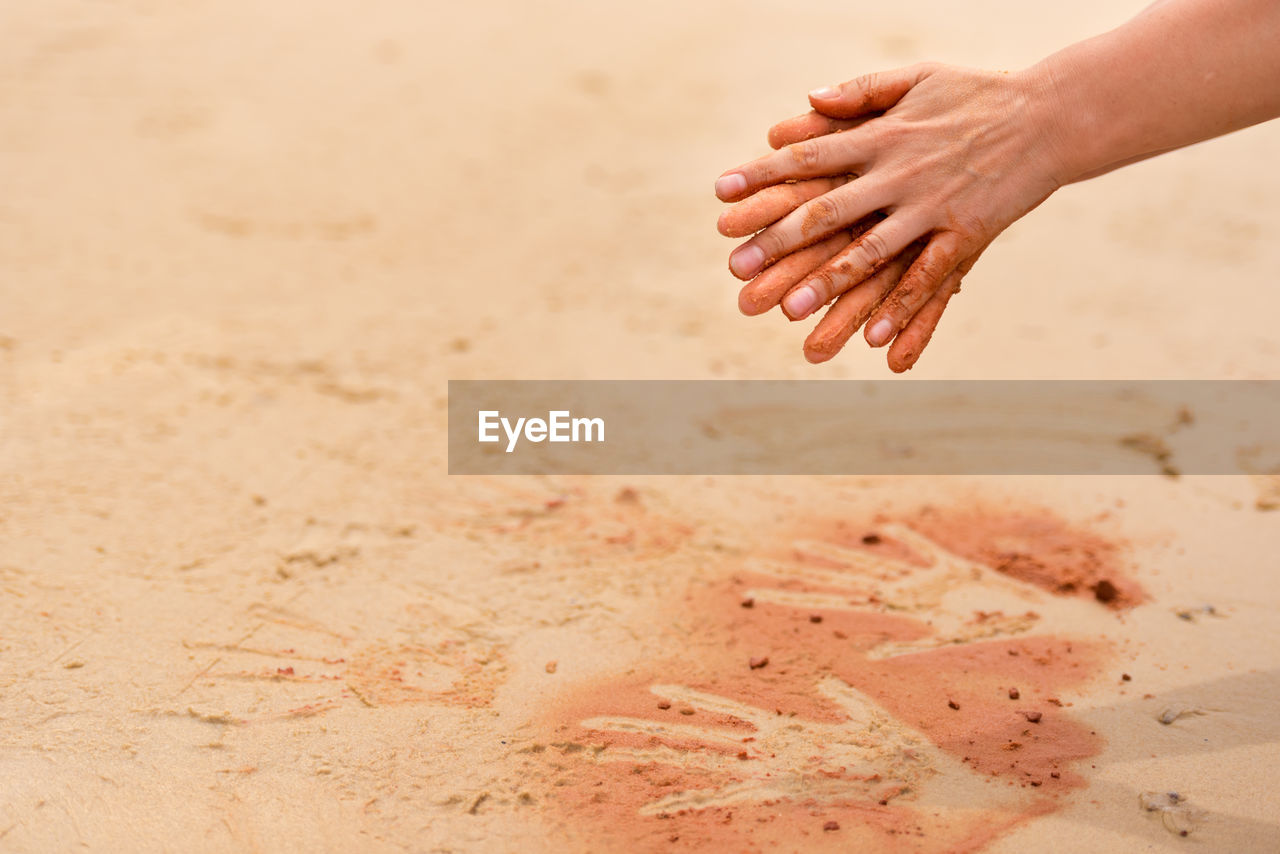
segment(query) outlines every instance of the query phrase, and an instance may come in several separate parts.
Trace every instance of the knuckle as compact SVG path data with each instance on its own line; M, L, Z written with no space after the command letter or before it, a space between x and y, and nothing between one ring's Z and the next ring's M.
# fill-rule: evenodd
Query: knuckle
M881 116L867 122L859 128L860 133L864 136L871 149L878 152L886 151L902 143L904 127L899 119L889 116Z
M877 230L872 230L863 234L857 241L856 253L858 262L869 271L873 271L884 264L888 260L889 248L883 236Z
M963 239L976 239L990 233L992 229L984 217L974 212L961 212L952 215L952 220L954 224L954 229Z
M748 189L776 183L778 169L771 160L766 159L753 164L751 168L742 170L748 181Z
M914 314L929 293L927 289L923 287L918 279L908 280L904 278L899 287L892 298L891 307L894 316L903 322Z
M913 287L926 286L936 289L948 275L955 271L956 260L952 252L939 249L935 246L930 246L923 252L904 278L904 282L909 282Z
M885 302L887 314L901 327L914 315L921 301L921 296L928 293L926 289L922 288L919 281L904 277Z
M801 228L803 234L810 235L820 231L827 231L840 227L843 223L844 205L837 199L832 198L827 194L816 198L807 203L804 209L804 218Z
M794 166L803 170L809 170L819 167L822 161L822 146L819 140L814 139L796 143L788 147Z
M878 90L880 79L880 73L869 73L855 78L847 84L843 93L851 106L859 110L867 108L872 100L872 93Z
M831 273L822 269L814 272L808 281L817 293L818 301L818 305L823 305L829 301L834 290Z
M771 262L785 253L785 239L777 227L770 227L761 232L753 239L756 244L764 253L767 262Z
M905 323L905 315L908 315L909 311L906 305L911 296L910 292L900 289L884 301L882 316L890 321L896 329L900 329Z

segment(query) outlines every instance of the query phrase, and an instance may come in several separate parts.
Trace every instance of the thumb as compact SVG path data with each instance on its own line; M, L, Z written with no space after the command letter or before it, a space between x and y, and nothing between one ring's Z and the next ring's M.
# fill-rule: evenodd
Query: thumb
M816 89L809 93L809 100L814 110L829 117L846 119L860 117L869 113L886 111L899 102L910 90L934 71L935 67L927 64L919 64L900 69L861 76L845 83Z

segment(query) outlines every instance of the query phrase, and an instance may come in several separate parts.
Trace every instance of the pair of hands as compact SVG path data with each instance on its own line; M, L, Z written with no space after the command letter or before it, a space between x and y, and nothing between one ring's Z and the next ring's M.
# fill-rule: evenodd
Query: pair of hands
M1055 118L1044 106L1045 82L1026 74L1005 74L926 64L862 77L810 93L811 113L776 124L768 134L774 152L724 173L716 182L716 196L732 205L719 216L719 232L730 237L752 237L730 253L730 271L745 284L738 301L743 314L760 315L779 305L790 320L802 320L834 301L803 344L806 358L815 363L831 359L861 327L871 347L889 346L887 360L892 371L903 372L915 364L965 275L996 236L1065 183Z

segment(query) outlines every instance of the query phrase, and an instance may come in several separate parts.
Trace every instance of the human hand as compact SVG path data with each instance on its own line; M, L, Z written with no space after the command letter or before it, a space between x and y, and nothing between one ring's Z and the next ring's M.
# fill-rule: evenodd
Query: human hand
M1043 91L1025 77L926 64L856 79L841 86L811 93L812 113L778 124L769 133L776 152L725 173L717 182L717 195L726 202L740 202L721 216L720 231L732 237L760 231L730 254L730 270L740 279L752 279L739 299L744 311L765 310L781 288L783 312L798 321L835 298L836 303L805 342L805 356L814 363L831 358L863 323L868 344L878 347L893 341L887 359L894 371L908 370L917 360L960 281L990 242L1007 226L1038 205L1062 183L1051 118L1032 92Z
M852 228L839 231L810 246L794 251L767 267L740 290L739 309L748 316L763 314L781 303L786 295L808 276L847 247L855 239L884 217L874 214L854 224ZM807 338L804 351L811 362L821 362L833 357L864 322L879 302L899 280L923 246L918 242L890 262L862 287L854 289L841 296ZM719 221L720 232L731 237L748 236L766 227L816 196L847 183L849 177L783 183L766 188L723 212ZM895 342L890 357L897 360L903 347ZM905 334L903 344L919 337L914 334ZM918 354L922 344L914 349Z

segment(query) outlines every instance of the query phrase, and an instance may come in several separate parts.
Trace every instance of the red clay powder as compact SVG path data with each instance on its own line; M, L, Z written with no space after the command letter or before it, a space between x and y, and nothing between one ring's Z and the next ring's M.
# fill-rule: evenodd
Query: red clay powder
M819 586L752 574L740 564L726 566L721 578L690 590L681 607L663 615L671 650L668 660L640 662L627 676L579 685L565 693L543 722L542 741L531 748L529 776L547 780L544 797L565 834L583 848L631 850L765 850L961 852L978 850L1011 827L1057 808L1059 796L1084 784L1072 765L1099 752L1103 742L1057 702L1057 695L1100 674L1110 654L1106 643L1044 633L972 642L877 659L873 649L886 642L906 643L929 637L933 629L913 616L843 608L796 607L756 598L747 609L748 591L766 589L823 592ZM732 792L764 758L751 721L658 696L652 686L673 685L736 702L817 732L848 720L843 709L819 692L820 683L832 676L859 692L899 725L906 725L974 772L973 809L947 811L916 805L900 785L815 762L782 772L849 782L819 797L767 797L659 812L652 806L679 792ZM1089 533L1074 531L1048 514L988 515L973 510L954 516L930 509L903 520L947 549L1058 593L1074 594L1106 578L1121 592L1105 605L1122 608L1141 600L1141 588L1121 575L1118 546ZM877 529L887 518L869 524L810 525L802 536L921 566L918 556ZM601 717L677 725L680 731L622 731L599 724ZM822 560L784 548L773 556L803 566ZM819 737L807 759L820 760L824 745ZM624 751L649 751L630 759Z

